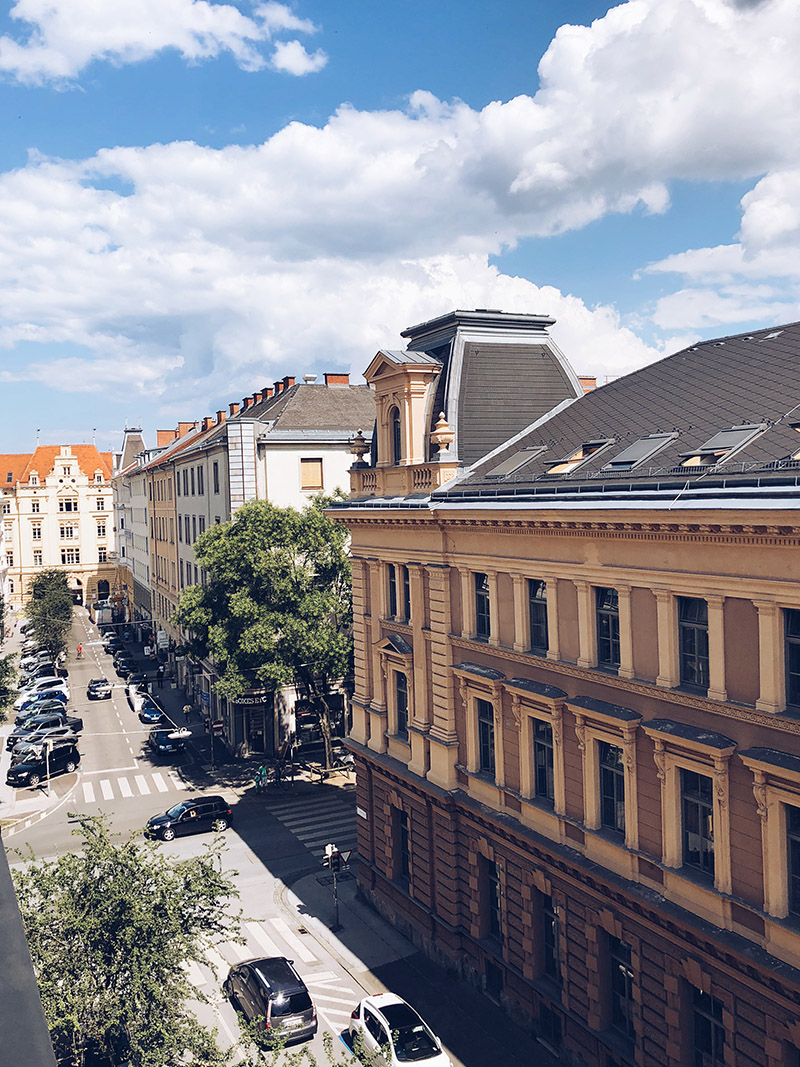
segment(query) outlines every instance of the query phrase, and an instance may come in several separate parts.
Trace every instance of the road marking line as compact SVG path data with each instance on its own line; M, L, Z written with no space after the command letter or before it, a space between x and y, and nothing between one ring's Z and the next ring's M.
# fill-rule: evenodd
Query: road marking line
M94 790L92 784L89 782L83 782L82 785L85 802L90 803L94 802L95 798Z
M177 772L171 770L166 773L176 789L181 790L187 790L189 787L187 783L181 779Z
M236 942L225 942L225 948L240 961L252 958L252 954L246 945L242 945Z
M213 971L217 970L215 977L219 979L220 975L226 976L231 964L215 949L211 947L206 954L206 960Z
M247 922L243 925L248 932L268 956L280 956L282 954L277 947L268 936L259 923L253 922Z
M165 783L161 774L155 771L151 776L158 792L164 792L168 791L169 786Z
M113 799L114 795L112 786L110 780L101 780L100 786L104 799L109 800Z
M302 961L308 963L316 961L316 957L306 946L303 941L292 932L286 922L280 917L270 919L271 924L280 934L285 942L291 946Z
M341 981L341 977L334 972L327 971L329 972L321 972L318 974L304 977L304 981L308 984L332 982L330 981L334 980L338 982Z
M317 1000L322 999L327 1003L350 1005L352 1006L353 1002L353 997L334 997L318 991L314 994ZM329 1011L335 1012L338 1010L334 1008L328 1008ZM343 1012L343 1014L349 1014L349 1012Z
M151 791L144 776L142 775L135 775L135 781L141 795L148 795Z
M185 971L191 985L196 988L206 984L206 979L202 971L197 962L193 960L183 961L181 965Z
M120 792L123 797L132 797L133 793L127 778L118 778L117 782Z

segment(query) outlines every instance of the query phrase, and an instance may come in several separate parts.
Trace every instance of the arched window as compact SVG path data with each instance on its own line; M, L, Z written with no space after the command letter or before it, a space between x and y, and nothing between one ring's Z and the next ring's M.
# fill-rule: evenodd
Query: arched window
M392 460L394 465L399 465L402 457L400 412L398 407L394 406L390 412L390 420L392 440Z

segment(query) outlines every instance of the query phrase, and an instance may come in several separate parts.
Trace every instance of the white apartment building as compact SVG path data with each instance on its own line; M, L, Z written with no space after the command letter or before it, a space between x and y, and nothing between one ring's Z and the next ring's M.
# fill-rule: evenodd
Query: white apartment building
M112 487L112 458L110 453L100 453L94 445L38 446L33 453L0 455L2 552L5 568L4 593L7 606L17 611L24 606L30 579L44 568L64 569L75 603L88 603L111 596L115 581L115 538Z

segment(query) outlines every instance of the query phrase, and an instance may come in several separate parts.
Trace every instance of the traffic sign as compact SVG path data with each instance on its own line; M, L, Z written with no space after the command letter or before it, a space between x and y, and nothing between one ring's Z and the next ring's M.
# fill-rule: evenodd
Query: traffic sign
M349 866L350 860L353 850L351 849L349 850L344 850L340 852L341 860L341 868L346 870Z
M224 727L224 720L214 720L211 724L213 734L222 734Z

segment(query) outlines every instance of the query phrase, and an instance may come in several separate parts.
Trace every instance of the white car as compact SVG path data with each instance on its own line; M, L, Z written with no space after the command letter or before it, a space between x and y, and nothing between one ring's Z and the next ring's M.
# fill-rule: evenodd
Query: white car
M70 696L69 687L65 679L56 677L47 677L38 679L23 689L14 704L14 709L19 710L24 702L32 696L43 691L57 690L64 693L68 700Z
M360 1035L360 1043L369 1063L386 1067L401 1067L410 1062L428 1067L452 1067L452 1062L442 1048L437 1038L415 1010L401 998L391 993L383 993L365 997L352 1012L349 1027L350 1033L357 1047L356 1035Z

